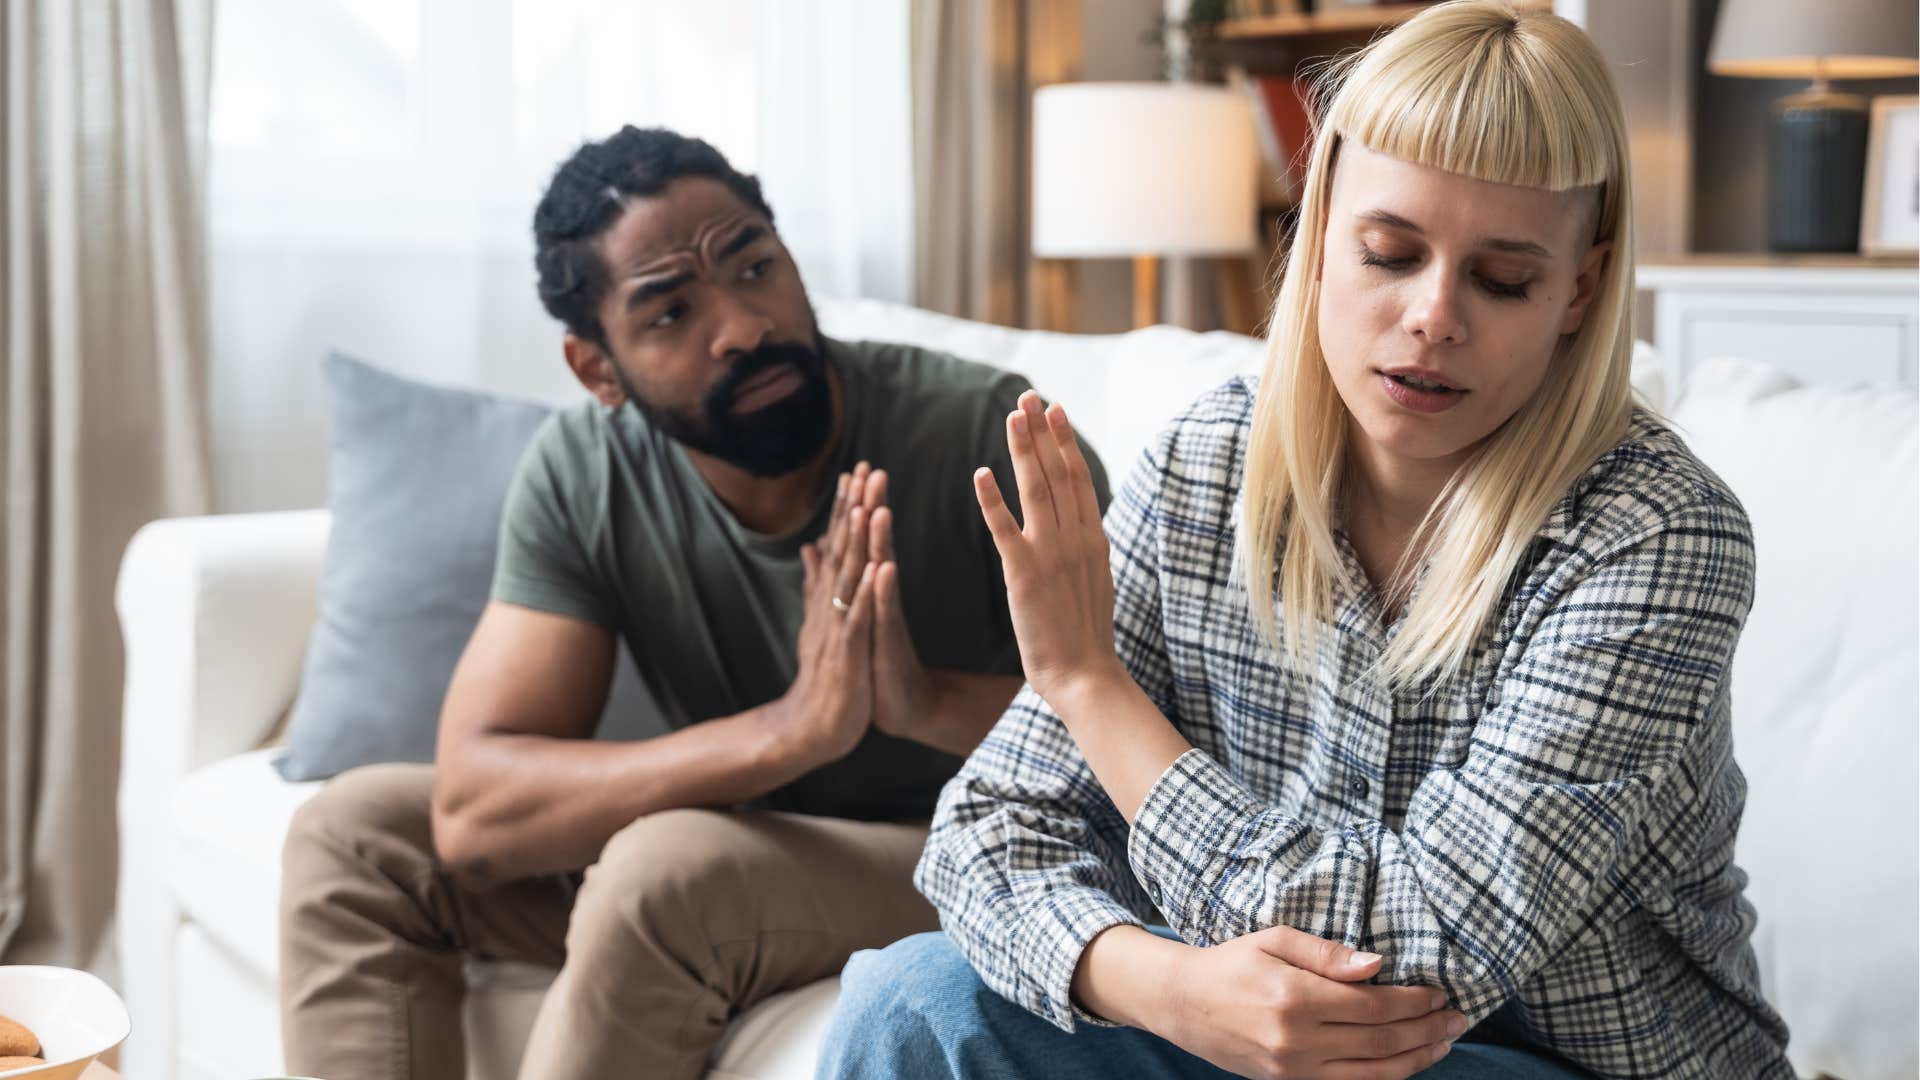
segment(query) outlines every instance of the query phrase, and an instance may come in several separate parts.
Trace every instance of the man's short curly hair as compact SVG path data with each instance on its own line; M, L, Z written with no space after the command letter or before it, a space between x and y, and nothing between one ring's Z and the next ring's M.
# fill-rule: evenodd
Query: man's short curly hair
M538 293L545 309L577 336L608 346L597 312L609 284L609 271L595 244L620 216L629 198L659 194L671 181L688 176L710 177L726 185L747 206L773 220L756 178L736 171L719 151L704 141L661 128L639 129L629 125L602 141L585 143L557 169L533 215Z

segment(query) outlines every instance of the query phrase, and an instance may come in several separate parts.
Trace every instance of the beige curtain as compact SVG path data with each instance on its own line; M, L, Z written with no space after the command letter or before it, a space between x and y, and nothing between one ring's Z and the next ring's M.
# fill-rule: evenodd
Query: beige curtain
M133 530L154 517L204 511L208 503L203 384L207 337L201 186L210 33L209 0L0 0L0 244L0 689L0 956L7 961L98 967L113 911L122 651L112 601L118 559Z
M916 304L933 310L1011 326L1065 327L1072 323L1070 263L1030 258L1030 121L1032 93L1038 86L1077 79L1081 64L1081 0L913 0L910 18L915 234Z

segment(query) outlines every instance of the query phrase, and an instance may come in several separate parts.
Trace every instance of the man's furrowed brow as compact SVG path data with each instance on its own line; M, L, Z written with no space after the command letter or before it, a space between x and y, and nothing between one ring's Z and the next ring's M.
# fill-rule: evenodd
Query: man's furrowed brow
M641 305L654 298L673 292L692 279L691 273L681 272L673 275L644 282L638 286L628 295L625 306L630 310Z
M764 236L766 232L761 226L750 224L745 227L731 240L723 247L718 256L719 261L723 261L740 252Z

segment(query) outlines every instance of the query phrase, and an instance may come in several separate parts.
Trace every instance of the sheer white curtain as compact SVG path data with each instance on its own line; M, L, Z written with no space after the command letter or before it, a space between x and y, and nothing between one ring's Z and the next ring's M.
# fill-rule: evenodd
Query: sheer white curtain
M317 361L331 347L421 377L565 402L580 394L559 358L558 327L540 307L532 289L530 213L551 171L577 144L628 124L668 126L716 144L740 169L757 173L814 296L912 296L912 198L906 2L902 0L469 0L217 0L209 159L212 320L211 406L217 507L225 511L313 506L324 502L324 432Z

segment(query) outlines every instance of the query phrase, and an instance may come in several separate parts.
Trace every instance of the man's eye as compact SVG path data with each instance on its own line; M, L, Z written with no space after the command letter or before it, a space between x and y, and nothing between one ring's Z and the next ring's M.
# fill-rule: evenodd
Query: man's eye
M676 324L684 317L687 307L685 303L676 301L648 324L649 328L666 328Z
M759 279L765 276L772 267L773 261L770 257L758 260L749 265L742 273L742 279L750 281Z

